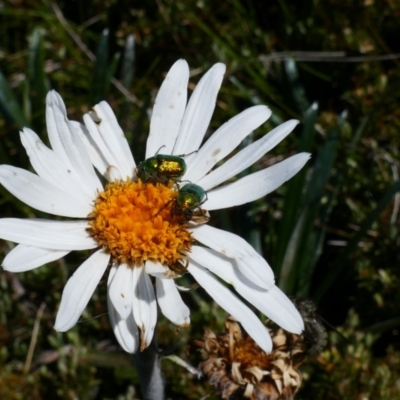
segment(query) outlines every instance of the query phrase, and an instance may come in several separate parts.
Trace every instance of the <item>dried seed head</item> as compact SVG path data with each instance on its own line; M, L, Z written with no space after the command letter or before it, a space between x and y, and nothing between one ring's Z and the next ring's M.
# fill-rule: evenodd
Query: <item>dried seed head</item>
M222 398L231 400L247 398L254 400L290 400L299 389L301 382L301 376L297 368L305 358L306 352L302 336L289 333L268 321L268 328L273 341L273 349L271 354L266 354L241 328L238 322L231 317L226 322L226 331L220 334L209 331L205 333L203 340L196 343L201 349L205 360L200 363L200 368Z

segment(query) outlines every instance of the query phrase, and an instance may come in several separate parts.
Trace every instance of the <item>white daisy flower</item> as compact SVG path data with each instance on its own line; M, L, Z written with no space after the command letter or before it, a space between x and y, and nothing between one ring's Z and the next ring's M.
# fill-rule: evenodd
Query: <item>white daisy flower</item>
M267 262L243 239L231 233L203 224L196 224L188 219L176 218L180 211L177 199L179 187L191 182L202 188L207 194L201 208L208 211L240 205L260 198L274 190L298 172L310 157L307 153L298 154L272 166L225 185L221 185L257 161L292 131L298 121L288 121L237 153L220 166L213 168L239 145L244 138L268 119L271 113L267 106L255 106L241 113L224 124L200 147L210 122L225 69L224 64L216 64L203 76L187 103L189 71L186 61L180 59L171 68L158 93L152 115L145 159L153 158L161 148L164 155L176 155L178 161L185 160L188 168L179 181L138 180L138 170L128 144L112 110L106 102L95 105L94 111L84 116L85 125L67 119L65 104L54 90L47 95L46 118L51 149L28 127L21 132L21 140L36 174L8 165L0 165L0 181L13 195L33 208L53 215L75 218L70 221L4 218L0 220L0 238L18 243L3 261L3 268L12 272L28 271L60 258L72 251L94 249L93 253L75 272L65 286L54 328L64 333L76 324L109 264L111 268L108 277L108 306L110 319L115 335L123 349L132 353L149 345L153 337L157 316L157 303L165 316L177 326L187 326L190 322L190 311L181 298L174 280L182 271L189 272L219 305L240 322L248 333L264 351L271 352L272 344L268 332L253 312L217 278L232 285L241 296L269 318L288 331L300 334L304 327L302 319L290 300L275 286L273 273ZM94 168L108 181L103 185Z

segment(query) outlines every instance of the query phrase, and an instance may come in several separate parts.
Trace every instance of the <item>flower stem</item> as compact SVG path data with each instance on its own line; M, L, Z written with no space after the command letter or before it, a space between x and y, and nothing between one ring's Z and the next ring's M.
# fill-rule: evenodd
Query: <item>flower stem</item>
M139 377L143 399L144 400L164 400L164 381L161 370L159 357L153 348L156 348L153 337L152 344L142 351L137 352L133 356L135 366Z

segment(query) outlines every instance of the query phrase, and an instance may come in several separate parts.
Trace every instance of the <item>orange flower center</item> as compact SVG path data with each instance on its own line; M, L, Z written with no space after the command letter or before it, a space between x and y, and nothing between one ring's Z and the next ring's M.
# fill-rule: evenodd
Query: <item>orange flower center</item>
M185 253L189 251L193 240L190 232L171 215L171 208L177 195L172 182L165 184L126 180L108 183L104 191L100 193L95 201L93 212L88 216L91 218L89 232L98 244L110 252L113 260L135 266L141 265L148 260L159 262L164 265L171 266L185 258Z

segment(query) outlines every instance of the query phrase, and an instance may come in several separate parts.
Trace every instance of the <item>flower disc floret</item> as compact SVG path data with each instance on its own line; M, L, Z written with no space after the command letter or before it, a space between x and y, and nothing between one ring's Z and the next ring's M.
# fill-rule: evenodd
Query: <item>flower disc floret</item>
M98 194L91 217L89 232L98 244L110 252L113 260L131 265L141 265L148 260L171 266L183 258L183 253L190 250L192 242L191 233L171 216L171 208L177 195L172 182L165 184L127 180L108 183L104 191Z

